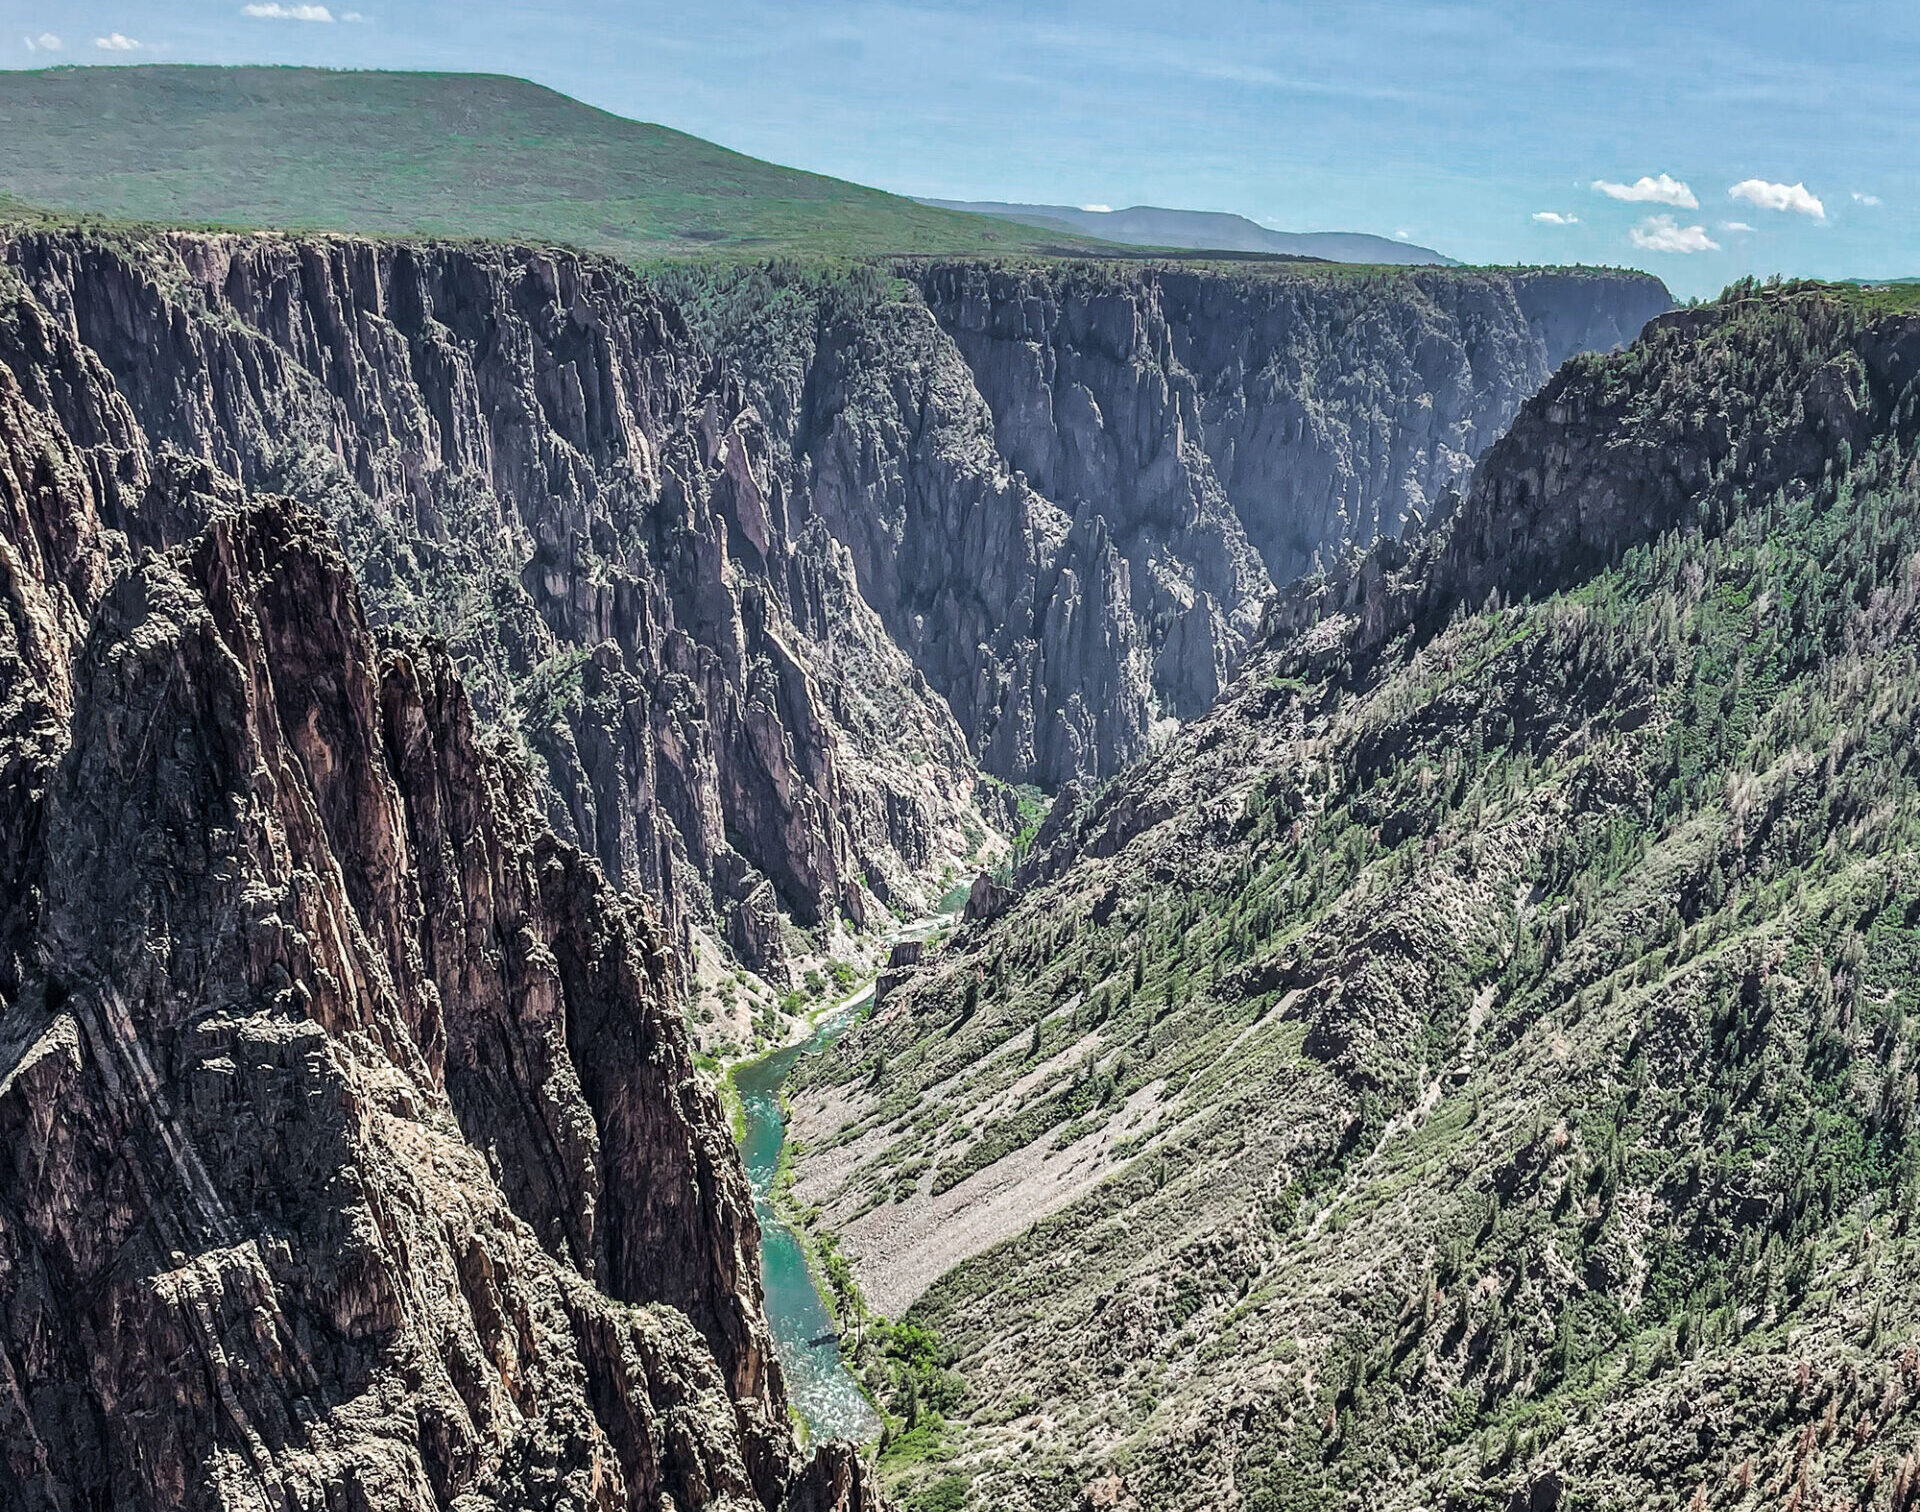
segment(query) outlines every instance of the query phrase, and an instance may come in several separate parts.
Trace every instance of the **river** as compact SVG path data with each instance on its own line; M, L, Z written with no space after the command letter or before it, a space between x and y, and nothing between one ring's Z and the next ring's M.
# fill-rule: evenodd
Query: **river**
M743 1157L762 1234L762 1259L766 1309L790 1398L813 1439L846 1438L862 1443L879 1435L882 1421L841 1356L834 1321L816 1286L799 1237L775 1208L770 1195L787 1133L780 1092L797 1062L831 1045L871 1006L872 985L820 1016L809 1038L738 1066L732 1076L744 1113ZM889 942L926 937L955 918L966 897L964 887L941 899L941 912L901 928Z
M787 1130L779 1093L797 1061L828 1046L872 1003L872 986L822 1017L808 1039L737 1067L733 1078L744 1112L745 1131L741 1152L751 1185L762 1236L762 1259L766 1309L790 1398L814 1439L849 1438L862 1443L880 1432L881 1420L840 1355L834 1320L818 1292L799 1237L776 1210L770 1196Z

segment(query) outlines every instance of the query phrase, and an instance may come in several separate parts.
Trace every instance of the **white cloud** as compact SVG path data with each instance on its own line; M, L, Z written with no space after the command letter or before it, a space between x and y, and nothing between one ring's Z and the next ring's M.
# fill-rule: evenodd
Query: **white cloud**
M326 5L302 3L291 4L269 3L248 3L241 7L242 14L250 17L264 19L279 19L306 22L332 23L335 19Z
M1879 196L1854 190L1851 195L1852 201L1866 207L1877 207L1882 203Z
M1396 228L1393 233L1393 238L1403 241L1410 241L1412 236L1411 230L1404 228Z
M1595 191L1617 200L1639 203L1659 203L1687 209L1698 208L1698 201L1689 186L1665 173L1655 176L1643 176L1631 184L1616 183L1601 179L1594 180L1591 186Z
M1669 215L1653 215L1629 232L1634 246L1643 251L1684 254L1719 249L1718 244L1709 238L1703 227L1697 225L1682 227Z
M364 16L359 11L348 11L341 14L340 21L347 23L358 23L364 21Z
M1749 178L1729 188L1729 196L1770 210L1803 214L1816 219L1825 220L1824 206L1821 201L1807 190L1803 183L1788 185Z
M48 31L37 35L24 38L25 46L30 53L39 51L56 52L62 49L63 43L60 37Z
M1757 228L1748 223L1737 221L1722 222L1722 229L1728 232L1737 233L1754 233Z
M144 45L139 41L128 37L116 31L106 36L94 38L94 45L97 49L119 52L127 52L141 49Z
M1540 211L1533 214L1532 219L1539 223L1556 226L1567 226L1579 224L1579 220L1577 216L1554 211Z
M1084 212L1097 213L1111 213L1111 206L1103 204L1085 204L1078 207Z

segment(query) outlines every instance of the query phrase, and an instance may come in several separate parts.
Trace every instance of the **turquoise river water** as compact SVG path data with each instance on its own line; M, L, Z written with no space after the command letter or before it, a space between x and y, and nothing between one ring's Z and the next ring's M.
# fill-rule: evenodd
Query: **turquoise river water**
M841 1357L833 1320L814 1283L798 1236L776 1211L769 1197L787 1132L779 1092L796 1063L830 1045L872 1004L872 987L821 1018L809 1039L737 1067L733 1077L746 1117L742 1152L761 1229L766 1308L790 1398L814 1440L840 1437L864 1442L880 1432L880 1419Z

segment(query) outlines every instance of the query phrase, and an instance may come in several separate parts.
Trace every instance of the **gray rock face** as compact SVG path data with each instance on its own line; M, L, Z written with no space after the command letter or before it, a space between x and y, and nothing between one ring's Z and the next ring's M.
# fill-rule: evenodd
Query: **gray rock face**
M867 1483L843 1445L799 1466L761 1307L752 1205L716 1099L695 1074L676 1000L677 967L650 915L620 900L591 861L547 831L514 769L476 740L470 708L444 650L417 642L378 652L350 572L323 522L281 499L233 505L127 447L126 404L68 334L16 306L0 346L0 562L4 562L8 715L0 756L0 803L12 845L0 908L0 1297L0 1501L19 1508L811 1507L860 1504ZM137 555L127 540L200 515L210 521L190 542ZM27 355L40 381L30 392L12 370Z
M960 347L994 413L998 446L1044 495L1071 503L1095 500L1130 571L1136 615L1155 653L1154 688L1163 706L1184 719L1208 707L1245 649L1266 594L1306 572L1318 556L1400 534L1468 483L1474 460L1570 354L1622 344L1671 302L1663 286L1645 275L1421 274L1354 280L1165 270L1089 277L1081 270L1021 274L961 265L928 269L921 282L930 306Z
M864 918L874 891L914 903L918 877L968 852L979 829L964 738L854 590L848 554L819 530L790 539L785 497L764 425L668 308L613 263L521 249L424 247L335 239L161 236L128 245L80 235L23 235L2 248L41 324L63 327L78 352L111 375L126 452L172 454L248 487L277 486L325 508L383 620L435 630L451 639L488 723L513 727L541 759L545 807L558 832L595 854L616 884L661 899L671 925L704 924L778 979L785 950L776 919Z
M1050 498L1099 500L1119 540L1191 530L1195 539L1173 555L1192 564L1193 587L1232 604L1261 567L1276 582L1299 576L1320 549L1397 534L1467 479L1474 459L1569 355L1622 344L1671 302L1658 281L1644 275L1410 274L1371 279L1157 271L1089 277L1081 270L1025 274L958 265L928 269L922 281L931 308L962 349L994 413L1000 449ZM1242 535L1259 559L1247 564Z
M1431 271L1358 276L1292 269L1201 271L1091 265L1006 267L974 262L899 267L919 300L821 298L773 339L749 300L713 338L777 436L791 515L818 518L850 549L861 591L952 711L989 772L1048 785L1109 774L1146 750L1156 719L1196 715L1214 699L1256 634L1263 600L1325 555L1400 533L1468 483L1473 459L1570 353L1620 344L1671 302L1659 281L1639 274Z
M1144 643L1131 610L1129 573L1097 508L1066 512L1030 486L996 449L992 417L958 348L918 300L875 302L807 333L789 382L805 397L783 427L777 405L767 409L789 434L795 509L812 515L848 547L862 593L966 731L983 768L1008 779L1046 781L1110 765L1120 753L1143 749L1154 713Z

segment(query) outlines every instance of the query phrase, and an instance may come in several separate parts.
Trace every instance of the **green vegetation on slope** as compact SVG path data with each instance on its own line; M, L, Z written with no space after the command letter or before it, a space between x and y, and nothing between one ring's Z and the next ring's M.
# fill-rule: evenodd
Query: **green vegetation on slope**
M1870 1507L1905 1512L1920 1490L1920 686L1920 479L1914 464L1920 324L1823 290L1738 288L1721 308L1678 318L1624 356L1583 360L1579 397L1610 417L1594 448L1662 456L1695 485L1666 527L1539 603L1519 584L1359 659L1343 653L1341 621L1263 655L1214 714L1086 805L1040 884L862 1031L829 1074L850 1112L836 1144L860 1166L826 1216L857 1236L862 1205L884 1220L1037 1149L1030 1186L1093 1156L1103 1176L1084 1196L951 1271L907 1317L948 1341L968 1393L937 1484L966 1479L968 1507L1206 1506L1230 1485L1241 1507ZM932 1487L930 1470L900 1467L899 1488Z
M37 205L139 221L557 241L630 259L695 252L954 253L1100 245L995 219L946 211L857 185L756 160L686 134L610 114L524 80L504 76L251 67L143 66L0 72L0 192Z

